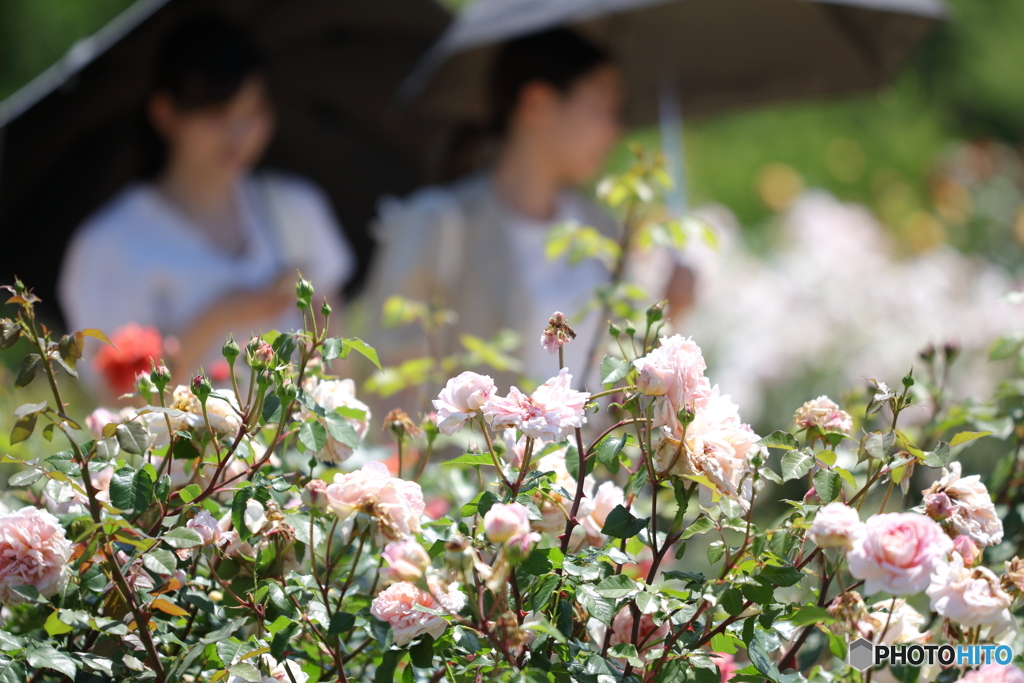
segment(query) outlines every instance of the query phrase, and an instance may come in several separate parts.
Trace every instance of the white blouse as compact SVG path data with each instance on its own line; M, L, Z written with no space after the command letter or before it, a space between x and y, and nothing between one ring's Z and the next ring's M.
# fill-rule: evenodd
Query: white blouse
M247 176L237 188L237 204L245 238L245 248L240 254L230 254L213 245L195 224L148 182L131 185L77 228L65 256L58 285L58 298L70 329L99 328L109 335L128 323L157 327L165 336L182 333L202 311L231 292L262 289L299 270L316 288L316 298L337 292L354 270L354 255L342 234L326 196L314 185L297 177L269 173ZM295 329L302 325L298 309L291 308L277 320L268 320L262 331ZM217 360L223 340L218 340L203 358L204 363ZM240 347L257 330L231 330Z

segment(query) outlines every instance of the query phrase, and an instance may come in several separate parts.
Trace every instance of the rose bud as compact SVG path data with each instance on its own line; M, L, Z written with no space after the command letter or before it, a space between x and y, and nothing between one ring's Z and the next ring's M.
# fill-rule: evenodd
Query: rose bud
M389 566L381 571L383 575L395 581L405 581L414 582L421 578L431 563L431 558L419 543L412 539L407 539L403 541L390 542L384 549L382 556L387 562Z
M942 521L952 516L956 510L956 506L951 500L947 494L943 492L938 492L927 497L925 502L926 506L926 514L933 519L937 521Z
M965 566L972 567L981 556L982 552L973 539L966 535L959 535L954 540L953 544L954 550L960 554L963 558Z
M316 509L326 509L327 503L327 498L326 494L327 486L326 482L320 479L311 479L302 490L302 502L306 507Z

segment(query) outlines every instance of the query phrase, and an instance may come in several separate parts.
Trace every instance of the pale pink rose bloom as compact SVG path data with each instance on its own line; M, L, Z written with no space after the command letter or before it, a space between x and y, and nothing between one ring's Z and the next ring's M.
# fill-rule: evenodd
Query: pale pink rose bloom
M669 632L670 626L668 619L659 626L655 624L653 618L649 615L641 615L637 643L644 643L639 649L640 658L645 658L647 652L652 648L662 645ZM610 647L632 642L632 634L634 619L628 604L620 609L613 619L611 627Z
M302 671L300 664L296 661L290 660L285 660L281 662L277 662L267 654L269 677L264 677L264 683L293 683L305 683L309 680L309 675Z
M95 409L86 417L85 422L87 427L95 439L99 439L104 438L102 432L104 427L109 424L120 423L119 415L104 407L100 407Z
M591 394L571 389L572 376L564 367L556 377L550 379L535 390L532 395L527 396L515 387L511 387L509 395L505 397L492 396L483 407L484 415L493 428L513 427L518 429L526 436L549 441L558 441L566 437L587 421L583 410Z
M646 395L663 397L656 401L653 426L668 426L674 429L678 427L678 412L684 408L692 410L706 399L710 391L710 385L704 374L706 366L700 347L690 338L684 338L680 335L661 338L659 347L633 362L639 373L637 383L638 390Z
M203 545L213 545L218 544L221 540L222 532L217 520L206 510L202 509L195 517L188 521L186 526L199 534L203 541Z
M959 683L1024 683L1024 671L1014 665L987 664L976 670L967 673L964 677L959 680Z
M377 618L390 624L392 628L393 642L400 647L406 645L418 636L426 633L437 639L443 634L447 626L447 621L439 616L417 610L416 605L439 611L443 607L430 594L407 582L399 582L393 584L383 591L372 601L370 611Z
M948 514L946 521L956 535L968 535L980 546L996 545L1003 540L1003 526L986 487L981 481L979 474L961 478L961 462L952 462L943 471L943 477L923 492L926 508L939 508L943 506L944 501L935 499L944 494L954 506Z
M377 543L382 546L387 540L402 540L421 531L420 518L426 507L419 484L392 477L384 463L368 462L359 470L346 474L337 474L332 484L327 487L326 493L329 509L343 521L356 512L361 512L371 516L377 521Z
M325 510L327 503L326 493L327 483L320 479L311 479L305 486L302 491L301 500L302 504L310 508Z
M959 535L954 540L954 550L963 558L965 565L969 567L973 566L983 553L973 539L965 535Z
M607 517L616 506L623 504L624 500L624 491L612 482L606 481L599 486L594 497L588 500L585 516L581 518L581 525L586 534L588 542L594 547L603 547L607 541L607 537L602 532Z
M440 605L443 610L454 614L459 612L467 605L468 601L466 596L457 582L448 582L444 580L437 574L429 574L427 580L428 588L431 595Z
M33 586L42 596L49 597L57 593L65 583L66 577L65 569L72 552L72 546L58 520L50 513L34 507L26 507L0 516L0 604L9 606L19 604L27 600L14 589L22 586Z
M986 567L965 568L963 557L954 552L949 562L939 565L931 577L931 582L926 591L933 611L967 628L978 626L991 626L1000 632L1013 626L1014 620L1009 610L1013 599L1000 586L999 578Z
M232 391L214 391L206 400L206 417L204 417L202 404L198 397L193 394L190 387L185 385L179 385L173 390L171 408L189 415L174 415L179 421L183 421L188 426L199 429L205 429L207 416L211 428L215 434L226 436L235 436L241 428L242 421L236 398ZM158 428L162 421L166 431L166 421L163 414L156 412L146 414L147 423ZM181 428L172 418L172 427L176 429Z
M448 436L460 430L466 421L477 415L497 389L491 377L467 371L447 381L446 385L432 403L436 411L435 423L440 431Z
M542 514L542 520L531 520L531 527L536 530L558 536L564 533L568 514L572 507L577 488L577 481L568 471L565 462L567 449L563 448L548 454L536 461L533 469L542 472L550 472L554 474L553 491L549 494L534 493L533 500ZM593 489L593 480L591 476L587 476L584 481L584 491L585 501L589 496L587 492Z
M484 526L487 537L492 543L502 543L517 535L528 533L530 529L530 525L527 508L519 503L513 502L508 504L494 503L484 517Z
M346 422L352 427L360 441L364 438L369 428L371 416L369 406L356 398L355 384L351 378L341 380L321 380L310 388L310 382L304 382L304 389L309 392L315 403L329 413L339 408L348 408L365 412L363 418L345 417ZM320 459L333 464L340 464L349 458L354 451L352 447L333 438L328 431L324 447L316 454ZM303 405L299 412L299 419L307 420L316 415ZM316 418L326 427L326 421L322 418Z
M860 636L876 644L892 645L898 643L926 643L930 638L930 633L921 631L921 627L925 625L926 619L903 599L890 599L871 606L871 611L858 621L855 628Z
M684 443L679 442L680 431L664 426L655 455L655 464L658 470L678 476L704 476L715 486L714 491L703 483L698 487L701 505L707 509L714 505L714 493L736 499L743 510L747 510L753 495L753 470L749 459L764 448L756 445L760 437L740 420L738 408L727 395L721 395L716 385L703 403L698 406L693 420L686 429Z
M864 524L861 522L858 511L840 502L833 502L819 509L808 532L809 538L818 546L824 548L836 547L850 549L855 539L864 533Z
M431 563L431 558L419 543L412 539L408 539L401 541L395 541L388 544L381 555L387 562L389 566L381 570L381 574L386 578L395 581L403 581L414 582L421 578Z
M797 426L803 428L817 427L824 431L833 431L848 433L852 430L853 425L851 416L840 408L834 401L823 395L813 400L805 402L795 413L794 420Z
M912 513L889 513L871 516L866 522L864 534L855 540L847 556L850 572L856 578L865 580L864 593L870 595L883 590L897 596L909 595L923 591L928 587L931 575L952 550L952 541L933 520L925 516Z
M254 499L250 499L247 503L243 516L245 525L253 534L257 534L264 529L268 523L265 509L262 503Z
M740 668L736 663L733 655L726 653L714 653L710 655L711 660L718 666L721 678L721 683L729 683L734 673Z

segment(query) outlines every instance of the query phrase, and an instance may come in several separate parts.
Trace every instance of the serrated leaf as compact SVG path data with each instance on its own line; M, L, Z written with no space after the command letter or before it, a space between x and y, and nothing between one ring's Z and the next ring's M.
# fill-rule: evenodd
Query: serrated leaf
M601 384L612 384L626 377L632 368L632 364L626 361L609 356L605 356L600 365L601 380Z
M440 464L443 466L494 466L494 461L491 455L485 454L467 453Z
M132 509L131 487L133 478L136 471L134 468L125 466L115 471L111 478L109 485L109 492L111 503L116 507L122 510L128 510Z
M190 485L179 491L178 494L180 498L184 503L188 503L198 497L202 492L202 488L196 484L190 484Z
M620 574L607 577L595 586L595 593L600 597L616 599L623 598L637 590L636 583L628 577Z
M471 501L463 506L460 511L460 517L469 517L475 514L485 514L493 504L501 501L492 491L484 491L479 494Z
M58 611L53 611L48 617L44 624L44 628L49 636L55 636L67 633L73 630L73 627L61 621L60 620Z
M788 432L777 430L759 440L757 445L786 450L792 450L798 448L799 444L796 438Z
M57 671L72 679L76 677L77 668L74 659L46 644L32 644L27 651L27 658L29 665L37 669L45 668Z
M714 522L710 519L706 517L699 517L685 529L680 537L680 540L686 540L696 535L699 535L707 532L715 528Z
M33 380L40 363L41 359L38 354L33 353L27 355L23 358L15 380L14 386L20 388L28 385Z
M648 518L639 519L632 515L625 507L620 504L615 507L607 516L601 533L614 538L627 539L636 536L640 531L646 527L649 520Z
M383 369L380 363L377 352L374 348L360 339L354 337L344 339L344 349L341 357L345 359L350 351L355 351L370 360L379 370Z
M177 562L175 556L168 550L158 549L144 555L143 560L144 567L157 574L166 576L173 574L177 566Z
M152 477L146 469L142 468L137 471L133 477L131 485L131 507L137 515L148 508L152 500L154 484Z
M797 449L785 453L782 459L782 475L783 481L788 481L801 478L809 472L815 463L815 457L813 453L805 449Z
M336 412L327 412L324 417L327 431L331 438L351 448L358 447L360 439L353 425L343 416Z
M727 613L734 617L740 615L743 610L744 601L741 592L735 588L730 588L723 593L720 597L720 603Z
M152 608L173 616L188 616L188 611L163 598L157 598L149 605Z
M831 470L822 469L815 473L813 479L816 492L823 503L830 503L838 498L842 489L842 480L839 474Z
M32 413L16 421L12 429L9 441L13 445L24 441L28 439L34 431L37 420L37 413Z
M168 545L176 549L182 549L195 547L204 544L200 535L192 529L184 527L181 527L170 530L159 538Z
M961 432L955 435L949 442L950 447L955 447L969 442L992 434L994 432L988 431L984 431L980 432Z
M121 449L128 453L139 455L145 453L149 445L149 434L147 428L141 420L135 420L122 424L118 425L115 430L115 435Z
M581 585L577 591L577 598L586 610L590 616L609 627L614 615L615 600L598 596L594 590L593 586L587 585Z
M837 620L831 616L824 608L811 605L801 607L792 615L788 619L794 626L803 626L817 623L824 624L834 623Z
M48 402L44 400L44 401L37 403L27 403L22 405L15 409L14 416L19 419L28 415L40 412L44 410Z
M229 667L228 672L233 676L238 677L250 683L259 683L262 679L260 672L255 666L247 662L240 662Z
M769 582L773 585L781 587L786 587L794 585L800 581L802 577L802 573L796 567L768 565L761 570L759 576Z
M939 442L934 451L925 452L923 461L926 466L934 468L946 467L952 458L950 445L944 442Z
M35 468L31 468L16 473L9 478L8 482L8 486L16 487L17 486L27 486L32 484L42 476L42 472Z

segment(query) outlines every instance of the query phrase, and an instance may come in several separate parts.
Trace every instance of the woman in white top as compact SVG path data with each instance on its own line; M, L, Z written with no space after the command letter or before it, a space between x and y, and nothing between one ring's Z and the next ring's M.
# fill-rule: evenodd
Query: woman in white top
M497 57L490 80L493 133L500 143L490 170L443 187L425 188L404 201L391 200L383 206L377 232L379 247L368 294L369 318L374 321L382 303L392 294L443 305L458 313L458 321L429 349L424 344L424 334L411 326L369 333L384 361L392 364L420 355L446 355L459 349L459 335L466 333L489 339L504 327L518 332L523 343L518 352L525 376L541 382L557 372L557 361L541 348L539 339L553 311L566 313L580 340L564 347L566 366L581 380L594 335L605 334L605 322L594 307L586 308L598 287L611 279L607 266L594 258L572 265L565 258L550 260L545 257L544 242L551 227L569 220L598 229L605 237L618 238L620 229L613 219L573 189L593 179L621 134L622 76L605 53L569 30L552 30L506 43Z
M156 85L147 103L148 120L162 144L163 159L155 179L129 186L85 222L75 234L64 261L58 287L61 306L71 329L100 328L109 334L130 323L158 328L164 335L176 337L180 346L173 368L180 380L203 364L215 363L226 335L231 332L242 346L253 332L300 327L294 292L297 269L314 284L318 295L334 296L353 269L353 255L321 190L301 178L252 171L273 135L274 119L259 54L246 37L221 18L207 17L193 20L175 30L160 49Z

